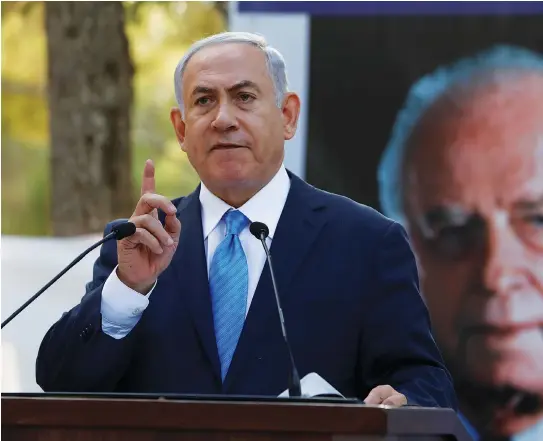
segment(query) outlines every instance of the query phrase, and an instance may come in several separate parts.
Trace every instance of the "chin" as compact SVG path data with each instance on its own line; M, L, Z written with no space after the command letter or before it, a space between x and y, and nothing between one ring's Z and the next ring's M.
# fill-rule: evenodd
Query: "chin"
M225 166L221 167L211 174L211 181L222 187L231 187L242 186L246 185L251 182L252 182L250 170L246 167L235 165L231 166Z

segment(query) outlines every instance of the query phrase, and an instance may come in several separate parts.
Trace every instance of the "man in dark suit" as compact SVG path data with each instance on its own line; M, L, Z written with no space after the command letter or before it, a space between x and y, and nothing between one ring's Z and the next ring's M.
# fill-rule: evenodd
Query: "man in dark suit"
M428 312L419 294L416 263L403 228L372 209L308 185L284 168L284 142L295 135L300 108L298 95L288 91L284 62L280 54L257 35L227 32L196 43L181 60L174 76L178 107L170 112L177 139L202 181L193 194L171 201L155 192L153 163L146 162L140 199L130 220L138 227L135 235L115 243L104 244L82 301L53 325L45 336L37 357L37 381L44 390L266 395L277 396L287 388L289 361L279 324L270 274L261 243L248 232L250 222L259 221L268 224L270 247L290 341L300 374L317 373L345 396L358 397L371 404L457 407L451 379L431 334Z

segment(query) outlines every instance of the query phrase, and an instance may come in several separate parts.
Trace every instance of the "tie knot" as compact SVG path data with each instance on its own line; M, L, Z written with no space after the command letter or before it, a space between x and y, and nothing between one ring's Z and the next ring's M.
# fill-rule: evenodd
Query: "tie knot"
M249 223L249 219L241 212L237 210L229 210L225 215L226 231L226 235L232 234L235 235L239 235L243 230Z

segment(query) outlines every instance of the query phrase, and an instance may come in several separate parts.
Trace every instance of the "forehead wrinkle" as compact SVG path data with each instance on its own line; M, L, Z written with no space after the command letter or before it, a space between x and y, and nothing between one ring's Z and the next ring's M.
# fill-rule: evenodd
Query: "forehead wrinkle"
M255 84L259 84L258 76L268 78L273 87L273 83L268 70L265 54L259 49L251 45L240 43L227 43L207 47L196 53L189 61L184 72L181 81L186 82L188 76L194 76L193 71L198 72L196 79L203 76L202 83L211 77L215 81L219 79L227 80L234 84L243 81L249 81ZM243 70L243 78L231 79L237 75L240 76L240 70L236 68L232 69L232 64L237 67L242 66L246 66ZM226 50L229 46L237 48L231 51Z

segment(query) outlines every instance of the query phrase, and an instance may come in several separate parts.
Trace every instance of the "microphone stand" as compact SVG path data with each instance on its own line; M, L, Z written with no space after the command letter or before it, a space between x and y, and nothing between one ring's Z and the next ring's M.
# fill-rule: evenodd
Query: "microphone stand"
M253 222L250 231L255 237L261 241L266 255L270 272L280 320L281 328L284 340L289 354L291 369L289 369L289 397L301 397L301 385L299 375L288 339L282 310L272 263L270 253L265 240L269 233L269 231L266 225L258 222Z

